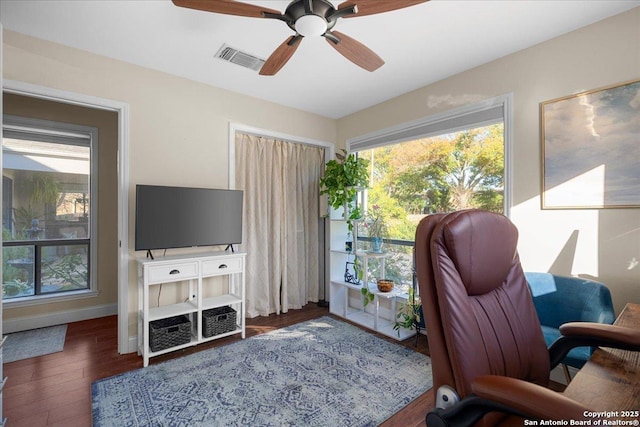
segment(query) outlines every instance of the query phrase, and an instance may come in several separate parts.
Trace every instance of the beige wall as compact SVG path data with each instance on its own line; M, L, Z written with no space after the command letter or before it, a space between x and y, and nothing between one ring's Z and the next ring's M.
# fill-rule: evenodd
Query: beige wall
M3 44L3 78L127 103L130 110L129 154L129 244L133 249L135 184L200 186L228 188L228 126L231 122L321 141L334 142L337 130L336 121L173 76L5 30ZM135 262L130 263L129 310L129 334L133 337L136 333L137 287Z
M98 129L98 197L99 219L97 227L98 245L97 286L100 293L98 297L33 306L7 308L4 312L4 320L34 316L41 316L49 313L83 308L99 305L117 304L117 176L118 120L116 112L104 111L12 94L3 94L4 114L41 119L94 127Z
M612 289L617 310L627 301L640 302L640 268L626 269L631 258L640 259L640 209L544 211L540 210L540 183L539 102L589 89L640 78L640 7L628 12L434 84L336 121L77 50L7 31L3 32L4 78L124 102L130 106L130 130L129 245L133 245L133 208L135 183L227 187L227 126L230 121L314 139L344 144L347 139L470 103L510 92L514 94L513 198L512 217L521 231L520 250L525 269L591 276L606 282ZM136 284L135 265L130 263L130 335L135 335Z
M541 166L539 104L544 101L584 91L640 78L640 7L630 11L468 71L341 119L338 123L338 141L343 142L354 137L412 120L442 112L458 106L512 92L514 101L513 178L512 182L513 200L511 215L520 232L519 250L525 270L592 277L605 282L612 291L615 306L618 311L628 302L640 303L640 266L629 269L629 264L633 259L640 260L640 209L562 210L540 210Z

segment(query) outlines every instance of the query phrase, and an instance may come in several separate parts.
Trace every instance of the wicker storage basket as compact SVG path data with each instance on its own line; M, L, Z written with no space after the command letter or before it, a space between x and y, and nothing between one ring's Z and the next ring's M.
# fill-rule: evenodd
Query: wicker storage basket
M208 310L202 311L203 337L206 338L232 331L236 328L236 311L229 306L224 306Z
M183 344L189 343L191 339L191 323L188 317L184 315L171 317L157 320L149 323L150 335L150 347L152 352L160 351L165 349Z

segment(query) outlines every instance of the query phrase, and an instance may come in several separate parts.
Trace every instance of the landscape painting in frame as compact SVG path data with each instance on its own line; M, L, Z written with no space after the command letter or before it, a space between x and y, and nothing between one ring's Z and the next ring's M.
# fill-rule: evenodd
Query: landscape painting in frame
M541 123L543 171L542 178L542 209L583 209L640 207L640 80L585 92L544 102L540 105Z

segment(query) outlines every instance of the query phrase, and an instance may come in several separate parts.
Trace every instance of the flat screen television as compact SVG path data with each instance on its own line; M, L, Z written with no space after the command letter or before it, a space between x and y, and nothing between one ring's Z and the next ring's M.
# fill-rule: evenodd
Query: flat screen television
M242 243L242 226L243 192L239 190L231 190L147 185L136 185L135 246L135 250L147 250L237 244Z

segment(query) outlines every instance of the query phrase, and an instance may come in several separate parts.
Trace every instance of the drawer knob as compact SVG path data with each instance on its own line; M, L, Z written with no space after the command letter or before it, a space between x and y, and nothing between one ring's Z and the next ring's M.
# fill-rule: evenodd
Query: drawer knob
M180 271L178 269L174 269L170 271L169 274L171 275L180 274Z
M226 264L220 264L218 268L220 269L224 269L228 267L227 266Z

